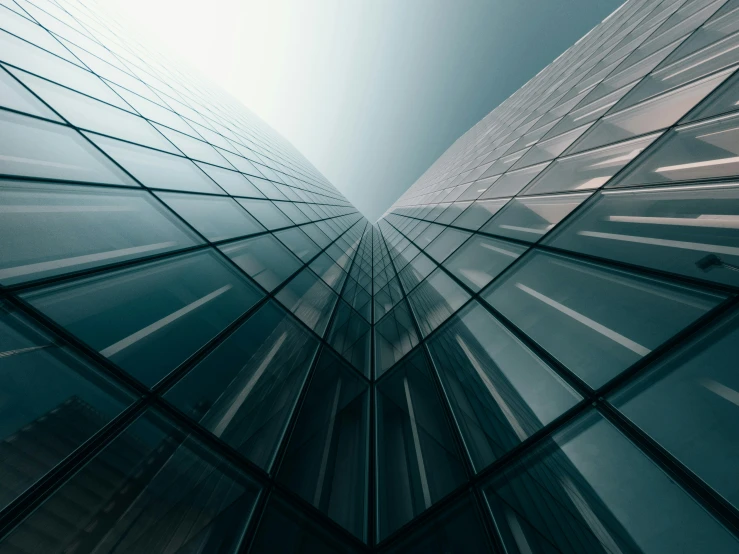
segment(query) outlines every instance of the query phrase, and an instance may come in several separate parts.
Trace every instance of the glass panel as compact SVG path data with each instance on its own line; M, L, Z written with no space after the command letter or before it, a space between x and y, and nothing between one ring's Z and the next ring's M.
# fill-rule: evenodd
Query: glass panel
M304 262L310 261L320 250L318 246L299 228L293 228L275 233L275 236L281 241L297 256Z
M258 237L224 245L219 248L251 277L266 289L271 291L299 269L303 265L284 246L271 235L263 235Z
M612 398L612 402L626 415L732 504L739 507L739 483L735 472L739 458L739 429L736 424L739 407L739 376L736 371L736 346L739 342L739 319L735 313L694 342L660 363L643 377Z
M190 161L185 158L172 155L97 135L87 134L89 138L132 174L147 187L196 192L205 192L217 194L223 194L222 190Z
M183 218L207 239L214 242L265 231L263 227L231 198L200 195L171 193L161 193L157 194L166 204Z
M155 126L181 151L190 158L217 165L227 165L226 161L210 144L191 137L187 135L162 126Z
M267 200L238 199L238 202L245 208L263 225L270 230L285 227L293 226L293 223L271 202Z
M288 283L276 296L282 303L300 319L320 336L324 333L334 306L338 297L326 284L306 268Z
M424 355L419 353L403 363L377 384L377 460L378 484L377 488L378 536L382 539L425 510L464 481L464 469L428 368Z
M631 168L613 186L619 186L700 179L729 177L739 174L739 115L723 117L705 122L687 125L670 132L649 155Z
M4 539L0 549L7 552L66 552L108 554L127 552L212 552L235 554L259 492L258 486L196 442L151 414L136 421L101 452L74 475Z
M367 506L367 465L369 433L369 385L325 349L318 363L277 478L302 497L362 540L366 537Z
M16 73L20 79L67 120L75 126L173 153L179 153L168 140L143 118L34 76L21 72Z
M198 238L146 192L115 188L77 187L26 182L3 181L0 185L0 251L0 283L7 285L32 280L191 246L199 242Z
M586 190L599 188L606 183L622 168L652 143L658 135L655 134L604 148L579 154L565 158L561 158L556 161L525 190L525 194L539 194L553 192Z
M3 68L0 68L0 106L57 121L61 122L61 119L48 107L8 74Z
M509 197L517 194L548 166L548 163L541 164L511 172L504 175L480 197L481 199Z
M536 242L553 228L563 219L589 197L591 193L569 194L553 196L529 197L514 198L504 209L482 228L481 231L530 242Z
M739 250L736 246L739 236L739 188L735 185L655 187L637 189L604 191L583 211L546 241L554 246L716 282L739 285L739 274L729 266L739 264Z
M239 451L260 467L268 470L282 438L318 346L317 341L275 303L270 302L254 314L170 390L164 397L183 412Z
M210 340L257 301L261 296L258 290L210 250L150 263L91 277L25 294L24 298L36 308L147 385L153 385Z
M527 250L527 247L501 240L476 235L448 260L443 265L474 291L479 291Z
M522 166L552 160L560 155L591 126L587 124L539 143L531 148L527 154L523 157L517 165Z
M659 554L674 552L696 552L731 553L739 548L738 541L616 429L599 415L591 413L562 432L522 463L507 471L488 488L487 495L500 534L508 552L519 554L549 554L555 552L578 554L634 553Z
M470 205L453 223L456 226L466 228L474 231L478 229L493 215L499 211L510 199L505 197L504 199L484 200L479 200Z
M430 342L429 348L475 468L479 471L576 404L580 398L564 381L479 304L475 302L445 326Z
M406 293L408 293L429 274L433 271L436 265L432 260L423 254L419 254L401 271L398 276L404 288Z
M328 343L364 375L369 377L370 370L369 366L371 331L371 325L347 304L339 300L332 327L327 337Z
M376 350L376 378L378 378L414 347L418 344L419 340L411 314L406 302L402 302L376 325L375 332Z
M131 400L118 388L65 348L58 346L52 338L34 329L20 315L7 311L0 303L0 387L3 397L0 407L0 474L2 481L0 492L0 507L4 508L19 495L120 413Z
M697 120L719 115L739 109L739 73L735 72L732 76L727 79L712 95L703 102L685 118L685 121Z
M530 256L483 294L484 298L495 308L592 387L599 387L721 302L722 297L583 262L578 262L559 256L537 252Z
M469 299L469 295L441 269L437 269L409 295L409 300L417 317L416 318L422 333L426 336L456 311Z
M700 80L689 85L604 118L597 123L572 152L576 152L627 139L673 125L723 81L733 69Z
M444 232L439 235L425 250L426 253L440 263L459 248L471 234L451 228L447 228Z
M330 533L322 528L313 520L302 514L278 497L273 495L260 522L257 534L249 550L249 554L273 554L280 553L303 554L358 554L362 551L350 547L339 539L334 533Z
M236 196L262 197L262 194L248 181L246 177L238 172L203 163L195 162L200 168L229 194Z
M133 186L137 186L129 177L85 140L79 133L68 127L5 111L0 111L0 174L33 177Z
M389 554L451 554L474 553L481 554L494 552L490 546L480 516L477 512L473 499L468 497L460 503L445 511L442 515L437 517L385 552Z
M338 293L340 291L347 274L327 255L322 253L308 266Z

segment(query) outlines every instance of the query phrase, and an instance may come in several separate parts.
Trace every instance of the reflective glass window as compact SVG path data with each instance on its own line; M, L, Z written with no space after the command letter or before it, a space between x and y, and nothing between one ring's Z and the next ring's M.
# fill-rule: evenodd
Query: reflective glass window
M206 251L158 261L62 284L23 295L36 308L147 385L153 385L221 331L257 301L261 295L244 277L213 253Z
M405 301L399 304L381 320L377 323L375 329L376 377L380 376L397 362L415 346L419 341L412 315Z
M320 336L324 333L334 306L338 297L329 287L310 270L306 268L290 281L278 293L276 297L300 319Z
M164 397L183 412L239 451L260 467L269 469L290 417L318 346L317 341L275 303L270 302L254 314L167 392Z
M486 285L525 252L527 248L518 244L482 236L476 235L445 262L444 266L474 291L478 291Z
M297 256L304 262L310 261L320 250L318 246L299 228L293 228L275 233L275 236L283 243Z
M418 324L425 337L456 311L469 299L469 295L450 277L442 269L438 269L409 294L409 300L417 317Z
M448 228L435 239L424 251L438 262L442 262L460 246L472 234L452 228Z
M221 246L219 248L251 277L267 290L272 290L300 268L302 264L276 239L270 235L261 235L261 236Z
M260 223L270 230L279 228L292 226L293 224L287 216L282 212L271 202L267 200L238 199L238 202L248 210L250 214L256 218Z
M482 295L495 308L591 386L599 387L721 302L722 297L596 265L591 263L574 261L557 255L535 252Z

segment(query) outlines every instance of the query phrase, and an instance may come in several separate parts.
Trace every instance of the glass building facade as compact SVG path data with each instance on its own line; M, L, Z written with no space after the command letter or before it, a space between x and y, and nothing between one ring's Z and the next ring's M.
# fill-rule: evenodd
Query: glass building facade
M0 8L0 554L389 553L608 554L737 553L739 544L739 0L629 0L452 145L376 224L371 224L293 147L228 95L132 38L117 22L79 0L3 0Z

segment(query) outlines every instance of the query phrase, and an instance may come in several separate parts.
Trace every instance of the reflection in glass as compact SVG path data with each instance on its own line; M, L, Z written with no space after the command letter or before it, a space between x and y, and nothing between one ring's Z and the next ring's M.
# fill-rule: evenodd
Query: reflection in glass
M651 461L600 415L591 412L554 437L543 447L496 479L487 489L488 501L507 551L516 554L548 554L555 552L582 554L701 552L726 553L737 552L739 542Z
M271 235L261 235L261 236L220 246L220 250L236 263L245 272L267 290L271 291L301 267L300 261L291 254L287 248Z
M158 196L170 207L207 239L214 242L260 232L265 229L232 199L225 197L187 194L167 193L162 193Z
M32 177L133 186L138 186L135 182L96 149L76 131L63 125L52 123L6 111L0 111L0 174L15 176Z
M459 247L472 234L452 228L448 228L443 232L425 249L426 254L430 256L440 263L449 256L452 252L456 251Z
M212 252L205 251L145 264L27 293L23 297L40 311L147 385L153 385L210 340L255 303L261 295L256 288Z
M437 269L409 295L409 300L417 317L416 317L422 332L426 336L443 322L466 302L469 296L458 284L441 269Z
M31 327L25 319L0 305L0 388L2 395L0 406L0 509L4 507L119 414L131 400L118 388L65 348L56 344L52 338Z
M553 228L563 219L589 197L591 193L577 193L551 196L521 197L513 199L504 209L482 228L483 232L494 234L530 242L536 242Z
M152 413L136 421L86 465L76 473L0 543L0 552L74 552L80 554L113 554L155 552L213 552L235 554L259 492L258 486L182 432Z
M739 250L736 246L739 238L739 189L735 184L726 185L635 188L630 189L602 191L586 209L580 212L563 228L551 236L546 242L558 247L712 281L729 284L739 284L739 274L722 264L739 264Z
M377 384L377 472L378 536L382 539L426 509L462 482L464 478L463 466L457 451L424 356L420 353L401 364Z
M592 387L599 387L724 300L721 296L666 283L554 255L536 252L483 294L484 299Z
M739 412L739 375L736 370L736 346L739 342L739 319L736 312L702 336L647 372L643 377L610 399L626 416L639 426L732 504L739 507L739 482L736 471L739 454L739 428L736 423Z
M324 333L338 296L311 271L306 268L286 284L287 285L277 293L276 298L288 308L300 319L320 336Z
M365 539L367 515L367 464L369 433L369 385L331 353L324 349L318 363L277 478L308 501L361 539Z
M191 246L201 241L147 192L140 190L101 187L53 185L23 181L3 181L0 185L0 265L0 283L7 285L170 251Z
M436 335L428 346L475 467L480 470L576 404L579 398L551 369L508 331L480 305L475 302L467 308Z
M340 300L336 312L331 329L327 336L328 343L335 349L358 370L364 375L369 377L370 370L369 366L371 331L371 325L345 302Z
M376 378L378 378L414 347L419 341L412 318L411 314L406 302L402 302L376 325L375 331L376 351Z
M474 291L479 291L511 264L528 249L524 246L514 243L478 235L476 235L443 264L448 269L458 278Z

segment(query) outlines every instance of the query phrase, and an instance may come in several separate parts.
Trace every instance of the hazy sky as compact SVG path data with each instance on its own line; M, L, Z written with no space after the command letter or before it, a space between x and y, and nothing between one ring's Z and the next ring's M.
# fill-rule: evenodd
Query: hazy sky
M295 146L372 221L376 220L457 138L620 5L622 0L210 0L206 4L175 0L99 0L117 10L142 30L234 95Z

